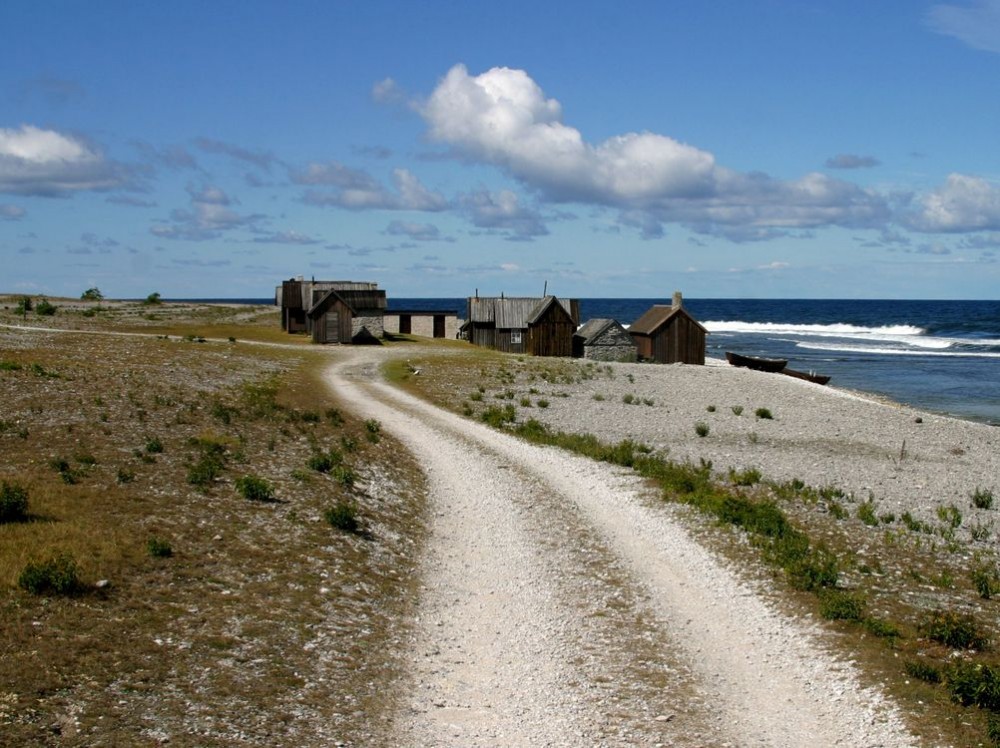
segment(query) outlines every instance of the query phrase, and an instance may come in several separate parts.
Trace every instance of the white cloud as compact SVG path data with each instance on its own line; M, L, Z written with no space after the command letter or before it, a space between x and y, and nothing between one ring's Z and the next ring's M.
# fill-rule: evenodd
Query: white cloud
M292 182L305 185L330 185L337 188L331 192L308 189L303 198L306 203L314 205L339 207L357 210L375 209L396 210L409 210L429 212L442 211L448 207L448 202L442 195L425 187L416 176L406 169L394 169L392 176L395 192L387 188L366 172L348 167L336 162L310 164L305 169L291 173Z
M757 173L742 174L717 165L713 154L660 134L647 132L618 135L595 145L587 143L579 131L563 123L560 103L547 97L525 71L498 67L472 77L463 65L454 66L419 110L429 126L429 137L450 147L455 156L495 164L551 202L582 202L620 208L622 223L639 227L645 237L662 235L661 222L681 222L699 232L717 234L739 240L774 235L774 231L827 225L868 226L884 221L888 213L883 199L856 186L814 172L789 183Z
M952 173L938 189L922 197L919 201L919 210L910 216L909 222L912 228L927 232L949 232L1000 231L1000 187L978 177Z
M519 197L509 190L502 190L496 193L483 190L460 196L459 205L476 227L506 232L509 239L520 240L529 240L536 236L545 235L549 233L540 215L535 211L521 204Z
M975 49L1000 53L1000 0L974 0L969 5L939 4L931 7L925 18L927 25L936 32L956 38Z
M288 230L257 236L252 241L256 243L269 243L299 245L306 245L317 244L320 240L313 238L294 230Z
M29 195L54 196L81 190L101 190L124 186L127 175L125 168L106 159L99 151L77 138L30 125L24 125L19 129L0 129L0 192Z
M234 202L222 189L212 186L204 186L200 189L190 186L186 189L191 196L191 210L176 209L171 212L171 222L154 226L150 230L154 235L163 238L193 241L203 241L218 238L222 232L241 227L250 227L263 217L259 215L240 215L228 207Z
M393 104L398 104L405 100L405 94L396 82L391 78L387 77L373 85L371 93L373 100L380 103Z

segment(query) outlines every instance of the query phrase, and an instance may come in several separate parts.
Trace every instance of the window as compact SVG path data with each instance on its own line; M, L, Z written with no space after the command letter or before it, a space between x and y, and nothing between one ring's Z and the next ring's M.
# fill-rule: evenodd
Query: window
M511 344L522 344L522 334L519 330L517 331L511 331Z

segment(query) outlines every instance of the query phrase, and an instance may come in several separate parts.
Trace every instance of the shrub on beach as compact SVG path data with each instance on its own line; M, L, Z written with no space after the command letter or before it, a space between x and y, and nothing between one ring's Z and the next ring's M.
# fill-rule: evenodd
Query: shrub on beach
M973 493L971 497L973 505L977 508L982 509L992 509L994 500L992 491L984 489L977 488Z
M755 414L758 419L770 420L773 419L773 415L769 409L764 407L755 409Z
M357 532L359 525L356 508L353 504L347 501L341 501L324 511L324 518L329 524L335 528L345 532L352 533Z

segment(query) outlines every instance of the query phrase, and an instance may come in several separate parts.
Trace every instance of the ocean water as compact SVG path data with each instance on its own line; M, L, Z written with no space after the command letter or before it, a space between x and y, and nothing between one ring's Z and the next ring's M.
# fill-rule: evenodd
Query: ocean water
M831 385L877 394L929 411L1000 425L1000 301L970 301L694 299L684 299L685 308L708 329L707 355L723 359L726 351L789 360L789 368L831 375ZM597 317L611 317L628 326L654 303L669 303L669 299L612 299L580 298L581 321ZM464 318L466 299L392 299L389 308L452 309Z
M925 410L1000 425L1000 301L976 301L693 299L684 299L685 308L708 329L707 355L723 359L726 351L788 360L790 368L831 375L831 385L877 394ZM628 326L654 303L670 303L669 299L625 299L581 298L581 321L603 317L613 318ZM389 309L450 309L465 318L465 298L389 298ZM232 301L271 304L274 299L241 299Z

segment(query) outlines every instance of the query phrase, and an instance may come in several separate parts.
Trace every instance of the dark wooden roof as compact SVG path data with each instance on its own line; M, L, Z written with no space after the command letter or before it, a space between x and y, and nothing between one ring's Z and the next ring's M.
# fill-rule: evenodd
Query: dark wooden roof
M545 312L551 303L557 302L573 320L573 301L566 299L559 299L554 296L540 297L469 297L468 302L468 311L469 321L476 323L494 323L498 329L525 329Z
M698 322L682 307L675 307L671 305L654 305L627 329L630 334L652 335L676 315L681 314L687 317L707 334L708 330Z
M326 311L335 300L339 300L347 306L353 314L357 314L358 310L380 309L384 310L386 306L386 294L384 290L361 289L343 290L332 289L325 292L308 311L308 317L314 318Z

